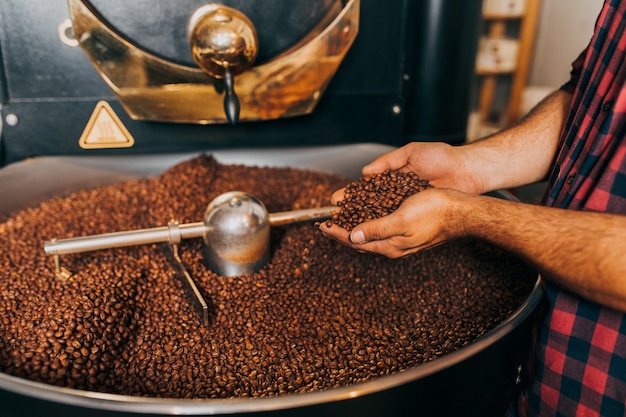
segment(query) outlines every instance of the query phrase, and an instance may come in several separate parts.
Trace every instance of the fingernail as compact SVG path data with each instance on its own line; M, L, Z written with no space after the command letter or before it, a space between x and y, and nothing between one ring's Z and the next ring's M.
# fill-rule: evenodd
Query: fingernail
M351 233L350 238L351 242L358 244L365 243L365 236L363 231L359 230L358 230Z

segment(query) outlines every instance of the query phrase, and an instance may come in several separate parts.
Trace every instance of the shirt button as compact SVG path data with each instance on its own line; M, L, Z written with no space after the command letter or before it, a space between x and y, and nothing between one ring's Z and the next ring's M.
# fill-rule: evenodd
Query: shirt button
M571 184L574 180L576 176L576 173L573 173L569 175L568 176L566 179L567 184Z
M611 109L613 105L613 101L611 100L604 102L604 104L602 106L602 110L606 112L607 112Z

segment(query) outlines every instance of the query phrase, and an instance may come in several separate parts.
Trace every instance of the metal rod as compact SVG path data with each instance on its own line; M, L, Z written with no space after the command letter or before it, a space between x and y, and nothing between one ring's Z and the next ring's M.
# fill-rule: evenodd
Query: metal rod
M205 327L209 325L208 309L208 305L194 281L184 265L179 255L178 245L169 243L165 243L165 250L168 260L174 269L177 276L181 282L189 300L192 304L199 317L201 324Z
M97 235L60 239L53 239L44 243L44 251L47 256L86 252L105 249L166 242L177 244L183 239L202 237L208 228L202 221L193 223L179 224L171 223L167 226L109 233ZM279 226L304 221L315 221L331 218L334 206L279 212L269 214L269 223L273 226Z
M316 221L328 219L332 217L333 211L337 208L334 206L328 206L326 207L305 209L272 213L269 214L269 221L271 226L279 226L302 221Z
M179 242L178 234L182 239L191 238L202 237L206 229L203 222L192 223L177 225L173 225L130 231L115 232L111 233L89 236L61 239L48 241L44 243L44 251L47 256L54 255L77 253L112 248L164 242L177 243Z

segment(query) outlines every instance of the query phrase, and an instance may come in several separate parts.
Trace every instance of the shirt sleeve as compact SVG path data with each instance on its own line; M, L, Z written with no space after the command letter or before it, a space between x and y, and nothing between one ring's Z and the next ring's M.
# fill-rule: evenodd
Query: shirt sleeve
M568 93L573 94L580 77L584 61L586 54L586 49L584 49L572 64L572 68L570 72L570 79L566 83L561 86L560 90L568 92Z

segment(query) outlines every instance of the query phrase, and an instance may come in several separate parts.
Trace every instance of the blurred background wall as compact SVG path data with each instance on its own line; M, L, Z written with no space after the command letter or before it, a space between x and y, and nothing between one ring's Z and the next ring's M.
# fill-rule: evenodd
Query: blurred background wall
M542 0L535 43L535 47L529 80L522 107L522 111L527 109L535 103L547 93L558 87L568 79L571 63L586 46L590 39L597 16L603 4L603 0Z

